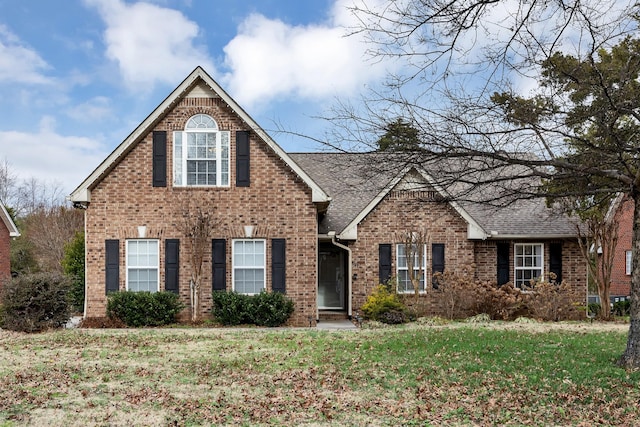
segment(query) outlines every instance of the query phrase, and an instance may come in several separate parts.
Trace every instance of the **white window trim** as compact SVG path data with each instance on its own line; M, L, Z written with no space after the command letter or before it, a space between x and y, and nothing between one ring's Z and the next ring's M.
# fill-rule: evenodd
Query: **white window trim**
M176 187L198 187L202 188L221 187L230 187L231 178L230 159L231 131L220 131L216 121L208 115L198 114L187 120L187 126L192 118L200 115L208 117L216 127L208 128L186 128L182 131L175 131L173 134L173 185ZM187 156L188 150L187 143L187 135L191 133L211 133L215 135L216 171L216 185L200 185L196 184L192 185L187 184ZM227 148L227 157L225 160L227 164L227 180L226 184L222 184L222 166L223 162L222 155L222 135L227 134L227 142L229 145ZM176 162L177 145L175 143L177 134L180 134L181 140L181 153L180 157L181 169L181 174L177 173ZM180 174L181 183L176 183ZM205 159L203 160L213 161L213 159Z
M514 282L514 286L520 289L525 289L527 288L521 285L519 286L517 282L517 271L534 270L540 270L540 276L538 276L538 280L544 278L545 271L544 269L545 263L545 259L544 255L545 251L545 245L542 243L514 243L514 258L513 262L514 268L513 278ZM518 259L517 250L518 246L539 246L541 249L540 257L541 265L538 267L519 267L517 264Z
M395 267L396 273L396 279L398 283L396 283L396 289L397 293L402 294L413 294L415 289L401 290L399 288L399 271L408 271L408 267L400 269L399 264L399 257L400 259L399 250L401 245L404 246L403 242L396 245L396 259ZM418 290L421 295L422 294L426 293L427 273L427 246L425 243L423 246L423 260L422 273L423 289ZM414 271L418 271L420 266L414 266Z
M128 292L130 290L129 283L129 273L130 269L150 269L155 268L157 272L156 280L157 288L154 292L160 292L160 282L160 245L158 239L127 239L125 246L125 260L126 282L126 288ZM155 242L157 246L157 252L156 250L157 257L155 265L151 266L141 266L129 267L129 242L139 242L141 241L148 241Z
M632 250L627 250L625 253L625 274L630 276L632 273Z
M263 275L264 279L263 288L266 292L267 281L266 272L266 256L267 248L265 239L233 239L232 242L232 289L237 292L236 289L236 269L255 269L262 268L264 272ZM262 266L246 266L236 267L235 262L235 244L238 242L263 242ZM242 293L245 295L257 295L257 293Z

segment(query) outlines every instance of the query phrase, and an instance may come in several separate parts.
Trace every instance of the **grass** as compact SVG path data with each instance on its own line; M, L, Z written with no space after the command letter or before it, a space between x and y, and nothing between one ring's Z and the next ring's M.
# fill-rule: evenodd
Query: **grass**
M565 327L556 325L453 324L442 326L417 325L391 328L336 332L298 329L264 329L242 330L200 329L67 330L31 335L0 331L0 426L27 425L67 426L87 425L473 425L635 425L640 407L640 372L620 369L614 363L626 346L626 328L610 330L587 325Z

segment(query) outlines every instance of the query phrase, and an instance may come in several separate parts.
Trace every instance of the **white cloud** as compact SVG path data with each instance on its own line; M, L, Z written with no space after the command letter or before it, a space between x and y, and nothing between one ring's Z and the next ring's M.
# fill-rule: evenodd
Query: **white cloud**
M78 121L86 121L103 120L112 116L111 102L109 98L102 96L97 96L81 104L75 105L67 110L67 115L72 118Z
M43 182L60 184L66 195L75 189L109 153L100 142L89 138L63 135L56 132L55 128L56 122L48 116L41 119L39 128L36 132L0 131L0 144L2 148L2 155L16 172L21 180L35 178Z
M226 57L225 62L230 70L223 79L233 97L241 104L249 107L266 103L275 98L290 95L313 99L353 94L369 82L379 80L384 74L384 64L367 62L364 54L366 47L362 40L355 36L345 37L351 17L344 6L347 2L337 1L332 10L330 18L326 24L302 26L291 26L279 20L270 19L260 14L253 14L246 18L239 27L237 36L224 47Z
M157 82L175 85L199 64L211 73L215 72L212 62L208 55L205 47L195 44L200 30L195 22L191 21L178 11L142 2L127 4L120 0L85 0L86 4L96 8L106 24L104 39L106 46L106 56L117 63L126 84L132 89L142 91L150 91Z
M36 51L26 46L5 26L0 24L0 82L11 82L16 83L39 84L48 83L49 79L41 72L49 68L48 64L44 61Z

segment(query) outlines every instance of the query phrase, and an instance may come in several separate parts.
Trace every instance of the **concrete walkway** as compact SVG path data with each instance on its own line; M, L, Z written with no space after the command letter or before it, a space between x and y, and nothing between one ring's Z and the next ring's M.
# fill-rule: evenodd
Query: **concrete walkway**
M317 323L317 329L322 330L355 330L359 329L349 320L346 319L342 320L322 320Z

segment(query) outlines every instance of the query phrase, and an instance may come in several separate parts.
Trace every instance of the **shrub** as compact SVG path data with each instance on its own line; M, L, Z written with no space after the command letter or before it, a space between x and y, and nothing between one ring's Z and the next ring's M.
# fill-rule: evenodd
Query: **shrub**
M213 306L212 313L215 319L223 325L230 326L251 323L248 314L250 310L249 296L235 292L218 291L213 293L212 297L213 301Z
M378 319L381 322L387 324L400 324L405 323L409 321L409 316L403 311L394 309L392 310L386 311L379 314Z
M284 324L290 317L294 310L294 302L281 293L275 292L270 293L262 292L260 294L250 297L251 303L250 317L253 323L259 326L275 327Z
M71 310L69 300L70 281L65 276L49 273L39 273L28 275L22 275L5 282L0 293L0 303L2 307L0 325L6 329L25 332L37 332L52 328L57 328L65 325L69 318Z
M511 320L515 318L515 314L519 312L523 306L523 293L509 282L499 287L496 282L486 282L476 281L473 288L472 299L473 303L471 308L475 315L484 314L495 320Z
M584 306L582 306L582 316L580 308L581 303L584 299L584 296L572 290L565 281L559 284L543 281L532 284L532 291L525 293L525 301L527 309L531 316L538 319L548 321L575 320L584 316Z
M630 313L630 302L629 300L626 300L613 303L612 314L616 316L628 316Z
M213 292L213 309L212 313L215 319L220 323L226 326L231 326L243 324L254 324L260 326L276 327L285 323L290 317L294 310L294 306L293 301L281 293L273 292L274 293L262 292L259 294L251 296L237 293L238 292Z
M451 319L458 318L458 319L471 317L480 314L487 314L492 319L508 320L513 318L522 309L523 301L521 292L510 283L500 286L495 282L481 281L475 280L469 272L462 274L452 272L438 273L437 278L445 310L446 316Z
M599 303L589 303L588 306L588 313L589 317L597 317L599 316L601 311L601 307Z
M85 255L84 232L77 232L73 239L64 246L64 257L62 261L63 272L71 279L72 283L70 294L70 301L74 310L81 313L84 309L85 289Z
M177 294L170 292L158 292L154 293L146 292L121 291L108 294L107 315L111 318L118 319L130 327L159 326L170 324L176 322L176 317L184 307Z
M362 307L363 314L368 319L384 322L387 320L391 323L403 323L401 322L396 322L400 316L396 313L403 313L403 321L407 321L406 307L400 300L395 292L391 290L391 286L382 284L377 286ZM395 312L395 314L385 314L390 312Z
M465 318L474 314L471 309L473 303L473 299L472 295L474 282L469 273L465 274L458 274L447 271L443 273L436 273L434 277L438 285L439 297L443 306L443 310L445 315L448 319Z

